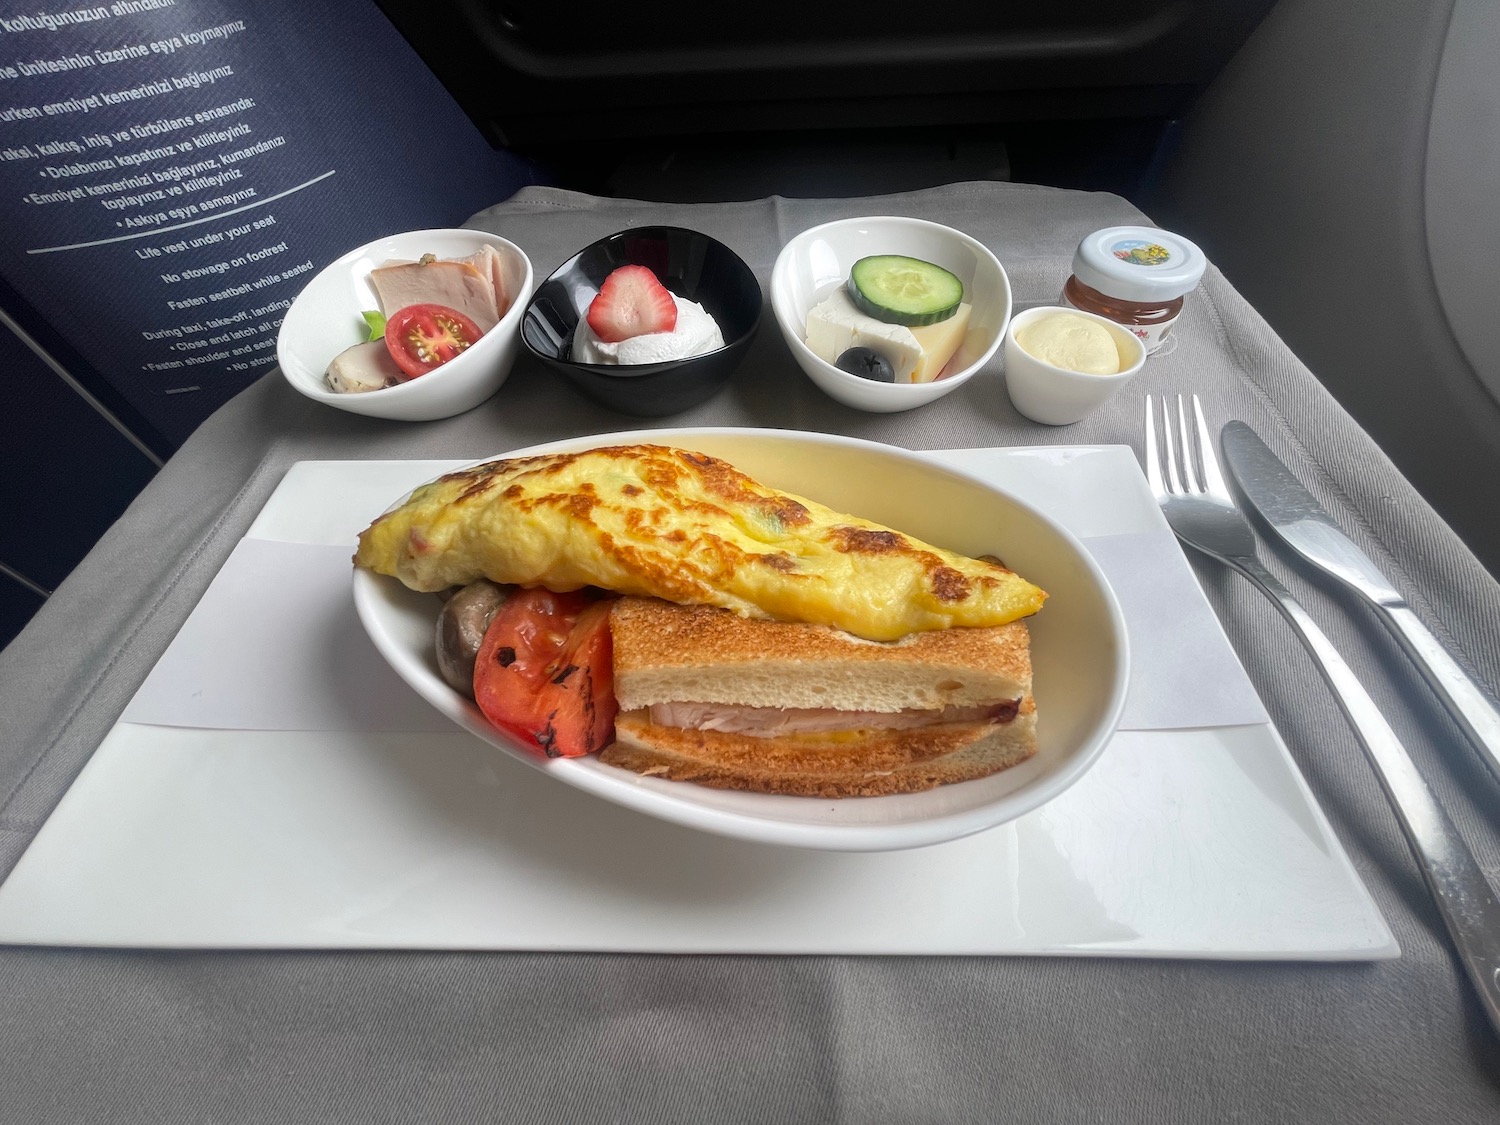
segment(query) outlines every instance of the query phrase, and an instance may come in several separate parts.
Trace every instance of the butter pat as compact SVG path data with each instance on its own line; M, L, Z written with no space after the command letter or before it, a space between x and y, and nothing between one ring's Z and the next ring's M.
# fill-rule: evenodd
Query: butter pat
M1106 375L1118 373L1121 369L1120 354L1110 331L1096 321L1070 313L1056 313L1031 321L1015 334L1015 342L1033 357L1057 367L1086 374Z

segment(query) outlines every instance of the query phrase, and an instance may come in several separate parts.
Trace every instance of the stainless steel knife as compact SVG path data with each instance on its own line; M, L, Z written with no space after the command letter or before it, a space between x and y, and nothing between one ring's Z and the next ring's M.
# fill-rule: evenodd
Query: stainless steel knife
M1422 623L1404 599L1368 556L1339 529L1332 518L1300 481L1247 424L1232 420L1222 429L1221 440L1225 460L1242 492L1276 534L1302 557L1352 588L1373 606L1465 732L1496 780L1500 783L1500 710Z

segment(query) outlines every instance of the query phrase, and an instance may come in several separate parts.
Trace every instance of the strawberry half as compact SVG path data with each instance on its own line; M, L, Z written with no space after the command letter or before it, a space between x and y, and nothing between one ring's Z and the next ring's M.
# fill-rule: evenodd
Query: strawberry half
M637 265L627 265L615 269L606 279L598 294L591 303L586 316L588 325L601 342L618 342L645 334L673 331L678 317L674 298L648 267Z

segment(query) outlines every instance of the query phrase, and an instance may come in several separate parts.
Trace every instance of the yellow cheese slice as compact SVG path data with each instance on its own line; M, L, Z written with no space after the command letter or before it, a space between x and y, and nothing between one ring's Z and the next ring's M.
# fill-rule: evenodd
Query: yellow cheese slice
M968 331L971 309L971 304L961 303L954 315L936 324L910 328L923 351L910 378L911 383L929 382L936 379L963 343Z

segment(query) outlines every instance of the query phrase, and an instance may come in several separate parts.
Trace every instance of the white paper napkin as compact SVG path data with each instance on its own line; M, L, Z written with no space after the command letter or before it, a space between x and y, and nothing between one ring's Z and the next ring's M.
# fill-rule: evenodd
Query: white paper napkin
M351 589L351 547L245 539L240 541L189 618L123 713L122 721L172 726L250 730L324 730L405 732L452 731L453 725L405 684L373 646L356 616Z

